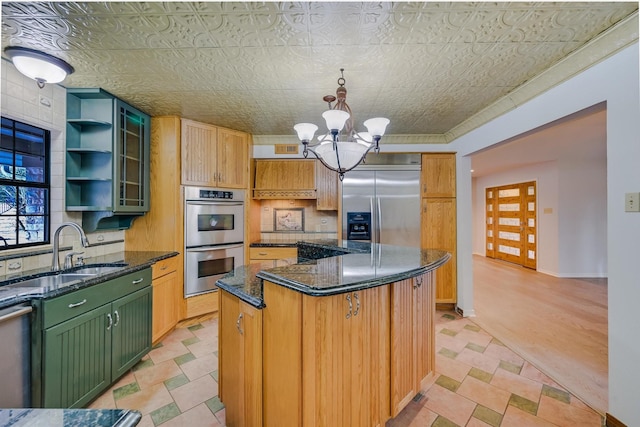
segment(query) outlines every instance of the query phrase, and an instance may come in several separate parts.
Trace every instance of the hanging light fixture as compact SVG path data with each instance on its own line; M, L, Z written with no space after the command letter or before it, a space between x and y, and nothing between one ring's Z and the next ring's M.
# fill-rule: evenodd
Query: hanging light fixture
M314 135L318 128L314 123L300 123L295 125L294 129L304 147L303 154L306 159L309 152L313 153L326 167L339 173L340 180L344 179L344 173L354 168L363 161L367 153L373 148L378 152L380 139L384 134L390 120L382 117L369 119L364 122L367 132L355 132L353 124L353 118L350 107L346 102L347 91L345 87L344 69L340 68L341 76L338 80L339 86L336 91L336 96L330 95L323 97L324 101L328 103L329 109L322 114L327 126L328 132L318 137L317 142L313 142ZM335 105L331 105L335 101Z
M40 88L44 87L45 83L58 83L64 80L67 75L74 72L74 68L69 64L63 60L43 52L23 47L8 46L4 50L5 54L11 59L15 67L24 75L35 80Z

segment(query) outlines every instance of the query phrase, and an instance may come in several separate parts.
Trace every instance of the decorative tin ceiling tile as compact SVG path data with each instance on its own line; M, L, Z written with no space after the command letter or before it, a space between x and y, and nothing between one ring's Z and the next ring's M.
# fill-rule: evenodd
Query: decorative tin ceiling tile
M263 135L291 135L293 123L310 120L320 125L324 95L335 93L340 68L344 68L348 98L358 125L366 118L383 115L392 119L388 132L399 134L453 134L452 129L468 129L489 113L513 105L503 101L506 96L523 100L535 93L529 81L551 84L557 80L537 77L626 17L638 12L637 2L515 2L511 3L465 2L284 2L2 2L2 44L36 48L69 61L77 71L63 82L67 87L102 87L153 115L171 114ZM522 96L514 97L514 91L526 84L530 85ZM595 61L608 53L601 51L590 60Z

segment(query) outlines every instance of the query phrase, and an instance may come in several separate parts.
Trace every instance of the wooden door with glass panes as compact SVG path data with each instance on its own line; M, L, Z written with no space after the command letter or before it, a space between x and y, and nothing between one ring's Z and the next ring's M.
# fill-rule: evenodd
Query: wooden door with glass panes
M486 188L486 256L493 258L515 263L529 268L536 269L537 249L536 242L537 238L536 227L537 216L536 195L536 182L527 182L515 184Z

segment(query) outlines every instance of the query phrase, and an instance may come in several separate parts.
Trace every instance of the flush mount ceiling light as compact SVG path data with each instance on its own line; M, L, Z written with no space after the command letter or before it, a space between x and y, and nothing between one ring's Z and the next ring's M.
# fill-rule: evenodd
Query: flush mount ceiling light
M324 101L328 103L329 109L322 114L328 129L327 133L318 137L318 142L312 142L314 135L318 128L314 123L299 123L293 127L304 147L303 154L305 159L311 151L326 167L339 173L340 180L344 179L344 173L354 168L363 161L367 153L373 148L378 152L380 139L384 135L386 127L390 121L381 117L369 119L364 122L367 132L356 133L353 127L353 119L350 108L346 102L347 91L345 87L344 69L340 68L341 76L338 80L339 86L336 91L336 96L330 95L323 97ZM336 100L335 106L330 104Z
M21 47L8 46L4 50L5 54L11 59L15 67L24 75L35 80L40 88L44 87L45 83L58 83L64 80L67 75L74 72L74 68L65 61L48 54L32 49Z

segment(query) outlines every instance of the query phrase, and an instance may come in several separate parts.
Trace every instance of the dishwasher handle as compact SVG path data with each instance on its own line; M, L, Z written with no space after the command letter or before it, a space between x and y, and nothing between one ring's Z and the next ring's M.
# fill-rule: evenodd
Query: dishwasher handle
M12 307L8 309L4 310L0 310L0 323L8 321L12 319L32 312L33 308L30 306L17 306L16 308Z

